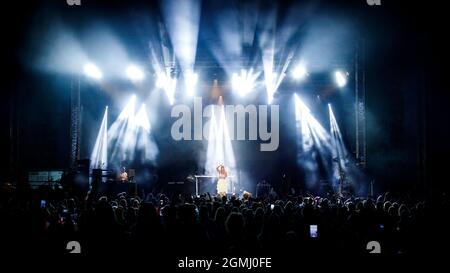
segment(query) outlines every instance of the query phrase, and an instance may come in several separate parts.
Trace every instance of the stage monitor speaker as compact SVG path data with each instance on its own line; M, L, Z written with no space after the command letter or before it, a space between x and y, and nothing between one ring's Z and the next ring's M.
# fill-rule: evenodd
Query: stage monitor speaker
M135 169L129 169L128 172L128 178L130 182L134 182L135 174Z
M93 191L96 192L97 192L99 186L102 181L102 169L93 169L92 172L92 179L91 186Z

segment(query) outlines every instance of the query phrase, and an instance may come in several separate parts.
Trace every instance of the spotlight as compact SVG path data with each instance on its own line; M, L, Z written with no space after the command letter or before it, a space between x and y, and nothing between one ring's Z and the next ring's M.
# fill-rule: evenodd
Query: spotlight
M147 132L151 131L150 130L150 124L147 113L145 109L145 104L142 104L141 107L135 117L135 121L137 125L137 126L141 127Z
M198 81L198 74L191 71L187 71L184 77L186 92L189 96L193 96L194 94L194 89Z
M269 72L265 74L265 77L266 89L268 97L268 102L270 105L272 101L275 93L277 89L277 77L278 77L277 73L273 72Z
M307 75L307 70L304 64L302 63L301 63L297 65L292 72L292 77L297 80L303 80Z
M91 63L88 64L86 64L83 69L86 76L96 79L100 79L103 77L102 72L99 70L100 69L93 64Z
M144 78L144 74L142 70L138 67L134 65L129 65L126 70L126 74L129 79L133 81L140 81Z
M177 83L177 79L166 75L165 72L159 72L157 76L156 87L164 90L169 100L170 105L174 105L173 104L175 100L175 91Z
M228 173L234 173L236 165L235 157L231 141L230 133L224 107L223 105L214 105L211 109L210 126L208 132L208 137L205 167L205 172L208 174L213 174L219 164L223 164L227 167ZM220 103L221 98L219 100Z
M146 110L145 104L142 104L137 113L135 115L136 96L132 95L128 102L116 120L108 130L108 144L112 149L111 157L111 162L119 162L125 160L138 160L142 163L149 160L154 160L158 152L158 149L151 135L151 127ZM138 154L140 156L134 156Z
M335 74L335 81L338 87L344 87L347 83L348 72L344 73L340 71L336 71Z
M165 87L168 80L167 81L167 77L166 74L163 72L159 72L161 73L158 73L157 77L156 86L159 88L163 88Z
M133 94L127 103L125 107L120 114L118 118L118 120L124 120L129 119L129 118L134 116L135 107L136 99L136 95Z
M105 110L101 124L95 143L94 148L91 154L91 168L107 168L107 160L108 138L108 130L107 126L108 122L107 120L108 114L108 106L106 106Z

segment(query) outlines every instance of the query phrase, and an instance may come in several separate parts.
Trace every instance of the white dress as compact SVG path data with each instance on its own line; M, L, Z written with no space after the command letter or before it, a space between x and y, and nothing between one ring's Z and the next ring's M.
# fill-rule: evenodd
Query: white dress
M219 176L219 178L217 184L217 193L221 195L226 195L227 193L228 188L228 184L226 178L224 177Z

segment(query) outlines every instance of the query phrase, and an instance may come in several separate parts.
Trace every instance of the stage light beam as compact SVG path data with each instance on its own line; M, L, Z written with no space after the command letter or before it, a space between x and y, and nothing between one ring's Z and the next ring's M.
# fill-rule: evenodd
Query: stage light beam
M165 86L167 82L167 78L165 74L166 73L161 72L159 74L158 72L156 83L156 87L159 88L164 89Z
M156 87L164 90L168 98L170 105L173 105L175 101L175 92L177 83L177 79L176 78L172 78L169 76L164 72L159 72L157 76Z
M96 139L95 144L90 157L91 161L91 168L99 168L106 169L108 164L107 160L108 138L108 127L107 129L108 123L107 119L108 115L108 107L106 106L105 110L99 131Z
M126 105L122 111L119 115L118 120L123 120L128 119L134 115L136 99L136 95L133 94Z
M278 87L277 78L277 74L273 72L269 72L265 74L265 79L267 95L268 95L268 102L270 105L273 100L274 95Z
M300 149L297 155L297 162L304 168L306 181L307 185L311 186L318 181L319 175L319 166L323 166L329 176L333 171L328 167L327 159L332 151L331 136L322 126L319 122L313 115L310 110L298 96L297 94L294 94L295 104L295 112L297 129L299 133L299 137L297 141L297 144Z
M145 108L145 104L142 104L140 108L135 117L135 122L137 126L143 128L148 134L150 131L150 124L147 113Z
M136 114L135 112L136 96L133 95L116 120L108 130L108 138L112 148L111 158L110 161L116 163L126 160L132 160L139 159L141 162L154 161L159 151L151 133L151 125L146 111L146 107L143 102Z
M208 137L207 154L205 165L205 172L212 175L216 173L216 167L220 164L224 164L228 172L232 177L236 172L236 163L229 130L225 112L225 108L219 100L219 104L211 106L211 113Z

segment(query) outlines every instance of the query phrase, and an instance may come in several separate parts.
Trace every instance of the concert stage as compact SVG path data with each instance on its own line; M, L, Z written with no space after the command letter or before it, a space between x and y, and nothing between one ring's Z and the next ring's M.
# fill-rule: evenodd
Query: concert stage
M52 259L60 254L90 256L124 254L145 255L150 266L164 254L171 259L166 270L197 265L196 271L217 266L212 261L229 255L245 259L228 259L228 265L245 265L257 271L265 271L271 257L274 270L280 270L277 255L296 258L306 255L344 254L351 265L353 257L379 254L393 256L422 254L431 249L429 242L441 242L450 229L442 219L431 219L432 212L448 215L450 184L439 177L447 177L448 135L448 83L445 58L449 51L442 38L447 32L446 9L424 2L420 4L381 0L329 1L301 0L172 0L156 1L42 0L38 1L6 1L2 4L5 53L1 122L4 128L0 142L8 162L0 165L0 223L1 247L19 255L42 253ZM423 14L433 14L432 19L423 20Z

